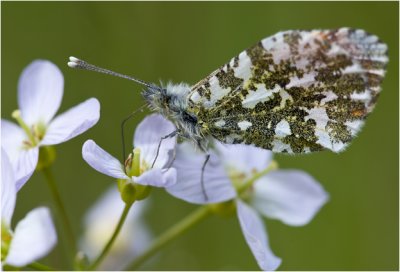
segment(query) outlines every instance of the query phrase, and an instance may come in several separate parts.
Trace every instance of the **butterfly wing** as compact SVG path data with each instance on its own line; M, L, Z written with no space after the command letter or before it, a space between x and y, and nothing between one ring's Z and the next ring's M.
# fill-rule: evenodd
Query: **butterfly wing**
M343 151L361 128L367 115L372 111L381 89L380 85L385 73L385 68L388 58L386 54L387 46L376 37L361 30L342 28L335 30L294 31L280 32L261 41L252 47L242 52L226 64L192 87L188 97L189 111L196 116L204 134L209 135L224 143L243 143L253 145L276 152L303 153L327 149L337 152Z

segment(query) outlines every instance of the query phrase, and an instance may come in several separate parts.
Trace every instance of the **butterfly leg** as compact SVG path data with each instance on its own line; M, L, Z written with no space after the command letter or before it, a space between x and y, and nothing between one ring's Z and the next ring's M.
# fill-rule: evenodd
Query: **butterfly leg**
M177 152L177 145L175 145L173 151L171 160L166 164L166 166L167 172L172 166L172 165L174 162L176 158Z
M210 158L210 154L206 154L206 158L203 164L201 174L201 178L200 183L201 181L201 186L204 197L206 201L208 201L208 197L206 192L204 180L204 176L205 168Z
M146 104L144 104L137 109L126 117L125 117L121 123L121 131L122 149L122 161L124 161L126 160L125 145L125 139L124 135L125 135L124 131L126 122L130 120L137 112L142 111L145 106L146 108Z
M153 168L154 165L159 155L159 153L161 146L163 140L174 137L175 136L178 134L179 130L176 130L167 135L162 137L159 142L157 149L156 155L152 164L151 168ZM167 168L170 168L172 164L175 159L176 155L176 146L173 151L173 158L169 164Z

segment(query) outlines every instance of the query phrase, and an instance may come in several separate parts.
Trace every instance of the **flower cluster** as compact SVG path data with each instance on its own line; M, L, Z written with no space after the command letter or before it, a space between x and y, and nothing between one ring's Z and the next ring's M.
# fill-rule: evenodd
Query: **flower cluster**
M21 189L39 165L49 159L45 152L39 152L43 150L49 150L50 146L62 143L84 132L96 124L99 119L100 104L94 97L89 99L54 118L60 106L63 94L64 79L61 72L53 63L43 60L35 60L23 72L19 80L18 89L18 102L19 108L12 115L20 126L1 118L2 180L1 184L2 196L2 264L20 267L27 265L47 254L57 242L57 235L48 208L44 207L37 208L28 213L26 217L18 223L13 232L11 228L11 219L14 209L17 192Z
M209 204L222 203L210 206L216 213L230 211L233 203L237 216L245 238L261 269L266 270L275 270L281 264L281 259L275 256L269 246L268 238L263 221L260 214L273 219L277 219L291 226L301 226L308 223L328 200L328 195L321 186L307 173L297 170L280 170L270 171L274 163L272 159L272 152L255 147L243 145L230 145L215 143L215 151L211 150L210 157L201 179L205 157L205 153L197 152L191 144L183 143L175 146L175 138L166 139L160 146L159 154L156 160L157 149L163 136L168 135L174 130L174 126L160 115L153 114L145 118L136 130L133 145L145 155L140 162L140 169L139 176L128 176L129 169L124 172L124 166L116 159L97 146L91 139L84 144L82 152L84 159L96 170L106 175L133 183L150 186L164 187L171 195L191 203L200 204ZM171 154L176 147L176 155L172 167L166 168L170 163ZM148 167L155 161L154 168ZM247 179L252 183L246 184ZM263 175L264 171L268 173Z
M158 147L161 138L169 134L175 130L174 125L170 122L166 120L160 115L150 115L137 127L133 141L134 150L124 164L121 163L115 158L101 148L92 140L87 140L84 144L82 150L82 156L88 164L98 171L104 174L123 181L123 185L140 185L135 187L135 191L134 200L140 200L147 195L141 195L143 191L141 186L168 187L176 183L176 170L169 167L171 159L171 155L175 148L176 140L174 136L163 141L159 148Z
M54 118L61 104L64 82L62 74L58 68L51 62L42 60L38 60L31 63L23 72L20 78L18 86L18 100L19 110L14 111L12 115L18 122L19 126L2 118L1 123L1 139L2 145L10 159L16 175L16 183L17 191L21 188L33 173L37 165L39 157L39 148L45 146L50 146L62 143L84 132L96 124L99 118L100 105L96 98L91 98L87 100Z
M12 166L6 153L2 148L1 179L1 208L2 216L1 220L2 228L2 265L5 264L20 267L24 266L44 256L53 248L57 241L57 235L51 218L49 209L45 207L39 207L34 209L27 214L25 218L18 223L13 232L11 228L11 221L15 206L17 192L15 185L16 181Z
M102 269L124 269L130 261L149 245L150 233L140 218L146 202L137 202L146 198L154 187L163 188L173 196L188 202L202 205L212 214L236 214L245 239L261 270L276 270L281 263L281 259L275 255L269 246L269 239L262 216L279 220L288 225L301 226L310 222L329 197L322 187L307 173L297 170L277 170L277 164L272 159L272 152L251 146L222 144L215 142L206 159L206 154L200 152L187 142L177 144L175 125L157 113L147 116L138 126L133 137L133 150L122 163L90 139L82 145L82 156L89 165L99 172L116 179L118 186L113 186L89 211L84 222L85 230L80 241L81 249L92 262L92 267L84 264L83 268L95 269L99 264ZM57 236L48 208L42 207L33 210L12 229L11 222L17 193L35 171L48 167L55 160L50 154L51 146L64 142L84 132L96 124L99 119L100 104L95 98L91 98L54 118L61 103L63 92L63 76L55 65L47 61L38 60L29 65L23 72L18 85L18 102L20 109L12 113L18 124L1 119L2 159L2 200L2 265L23 267L46 255L57 243ZM108 258L102 260L113 242ZM123 210L123 215L119 218L118 210ZM99 249L106 243L104 251ZM133 235L135 243L130 242Z
M215 151L211 151L210 163L207 165L202 185L199 178L202 170L201 163L204 159L204 154L197 152L188 143L179 145L176 160L174 164L178 173L178 183L166 190L174 196L189 202L200 204L226 202L221 205L213 206L219 211L229 209L233 205L225 205L233 203L236 208L236 213L245 239L258 263L260 268L264 270L274 270L281 264L281 259L275 256L269 246L267 234L260 214L273 219L277 219L290 226L302 226L309 222L328 199L328 195L318 183L307 173L297 170L281 170L271 171L271 166L275 165L272 159L272 152L255 147L243 145L226 145L219 143L215 143ZM205 190L207 198L203 194ZM264 171L268 173L262 175Z

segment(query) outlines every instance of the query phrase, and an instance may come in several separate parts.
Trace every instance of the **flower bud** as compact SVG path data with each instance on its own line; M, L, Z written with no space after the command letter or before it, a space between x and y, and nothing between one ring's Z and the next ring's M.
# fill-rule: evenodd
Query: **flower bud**
M136 189L134 184L125 180L118 179L118 187L121 197L122 200L127 204L132 204L136 199Z
M135 184L136 194L136 200L142 200L148 197L151 191L152 186L146 186L138 184Z
M119 191L121 195L122 200L127 204L132 203L135 201L137 201L145 199L150 193L152 187L150 186L146 186L130 182L131 181L120 179L118 179L117 182Z

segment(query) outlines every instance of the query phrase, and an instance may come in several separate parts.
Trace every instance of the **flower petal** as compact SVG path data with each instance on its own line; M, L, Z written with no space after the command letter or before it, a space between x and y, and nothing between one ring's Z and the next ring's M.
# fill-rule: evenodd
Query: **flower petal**
M201 182L202 167L205 161L206 156L204 153L196 152L190 143L184 143L179 145L178 145L176 158L173 165L177 171L177 183L174 185L165 189L172 195L191 203L201 204L222 202L232 199L236 197L236 192L222 165L221 160L211 151L210 159L206 165L204 173L203 184Z
M100 115L100 105L97 99L93 98L90 98L56 117L50 124L47 130L44 138L40 144L43 145L53 145L61 143L67 141L72 138L84 132L93 126L98 122Z
M123 170L123 167L119 161L97 145L93 140L87 140L84 144L82 148L82 155L84 160L93 168L99 172L112 177L122 179L130 179Z
M104 246L112 235L124 208L125 204L121 199L120 194L116 186L112 185L90 209L85 216L84 222L85 230L80 242L82 250L88 255L90 259L96 258ZM129 264L133 258L142 252L149 245L151 236L148 228L142 218L144 212L148 205L148 200L135 202L128 214L123 226L109 253L100 266L98 270L121 270Z
M39 207L28 213L24 219L23 219L17 224L5 263L15 266L21 267L31 263L36 260L41 258L46 255L55 245L57 241L57 236L51 217L49 209L44 207Z
M11 219L14 211L16 199L16 192L15 179L13 169L8 157L5 151L1 147L1 218L2 222L4 221L9 228L11 225Z
M156 157L158 146L162 138L175 131L176 129L172 122L169 121L159 114L153 114L148 116L137 126L134 137L134 148L140 148L141 152L142 160L151 166L153 162ZM170 155L175 148L176 144L176 137L170 137L163 140L161 144L158 156L154 165L154 168L158 168L160 169L167 165L170 160L171 155Z
M38 147L29 148L29 149L23 146L23 141L25 141L25 133L21 128L14 124L6 120L2 119L1 122L1 133L2 147L7 154L9 158L11 164L14 170L15 182L17 191L23 186L33 173L35 169L37 164L39 151Z
M162 170L163 172L163 178L164 176L166 186L164 187L169 187L176 184L177 180L177 170L175 168L171 168L167 170Z
M267 233L263 222L259 215L256 212L256 211L242 201L238 200L237 202L237 213L241 228L247 243L249 246L260 268L265 271L275 270L279 267L281 263L281 259L273 254L272 250L270 249L269 244Z
M29 126L39 122L43 122L46 124L51 120L59 108L62 101L64 80L61 72L55 64L45 60L36 60L25 68L19 80L18 89L18 103L23 119Z
M248 145L240 144L224 144L217 141L215 145L220 154L221 158L223 158L224 164L248 175L250 175L256 171L261 171L268 167L272 159L272 153L271 151Z
M14 166L14 173L16 173L16 188L18 192L29 179L35 170L37 165L39 154L39 147L35 147L27 150L21 150L18 159L16 163L16 166Z
M132 177L133 181L137 183L142 185L146 185L158 187L162 187L162 188L171 186L171 185L175 184L176 180L176 170L172 168L171 167L168 171L164 171L160 169L152 169L145 172L141 175L138 177Z
M15 124L5 119L1 119L1 145L4 149L9 157L11 162L16 161L21 149L23 149L23 143L27 138L25 133L22 128Z
M288 225L299 226L307 224L315 215L323 205L327 202L329 198L328 194L318 182L311 176L303 171L293 170L280 171L271 172L254 184L254 197L252 203L261 213L268 217L280 220Z

